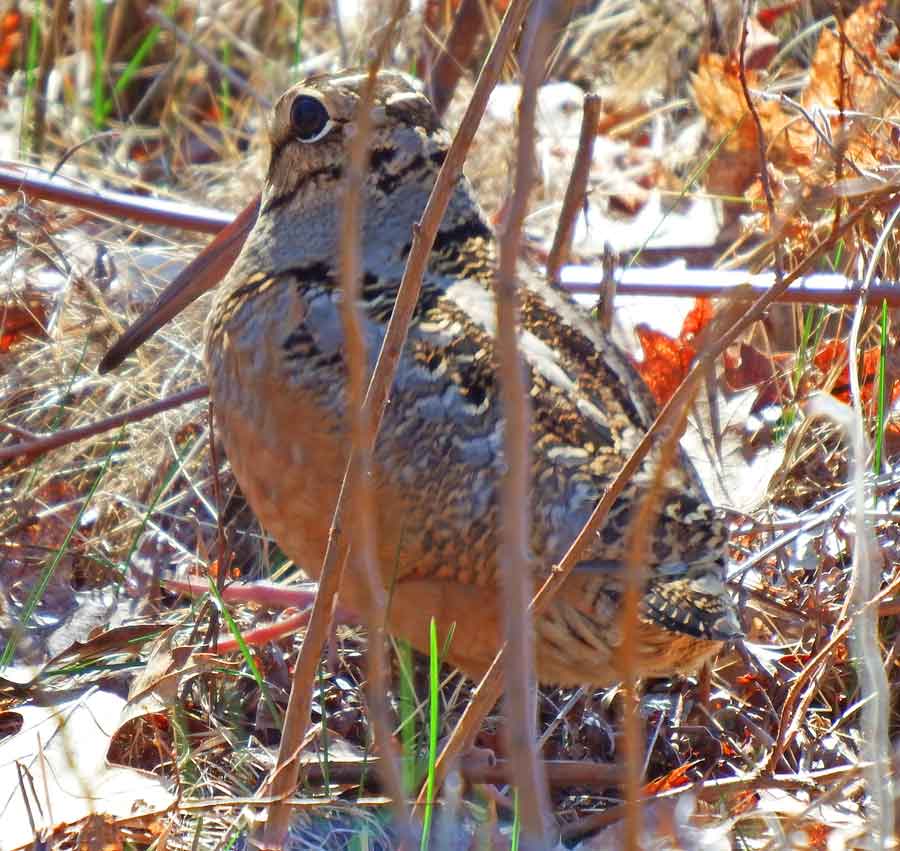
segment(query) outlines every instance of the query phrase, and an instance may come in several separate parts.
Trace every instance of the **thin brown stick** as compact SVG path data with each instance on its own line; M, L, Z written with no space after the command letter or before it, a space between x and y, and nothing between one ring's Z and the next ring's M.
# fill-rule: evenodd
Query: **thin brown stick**
M592 788L607 788L620 780L620 770L613 764L588 762L577 760L559 760L543 762L550 786L557 788L578 786ZM514 784L519 781L510 760L498 760L491 762L473 759L462 759L460 766L460 775L468 784ZM333 784L363 785L367 788L373 788L373 769L377 773L382 760L378 757L370 757L363 763L358 761L344 762L330 762L328 768L329 781ZM318 764L305 766L304 772L307 780L313 783L324 782L324 768Z
M0 190L11 192L20 192L30 199L46 200L72 206L115 219L132 218L146 223L183 228L187 230L216 234L233 220L233 215L163 200L79 187L69 180L58 176L51 179L39 177L32 173L34 168L5 160L0 167Z
M386 610L376 560L373 493L368 479L377 427L371 409L364 404L364 387L368 360L357 303L360 291L360 207L372 118L375 77L385 58L405 3L400 0L380 39L356 112L356 133L351 146L341 214L340 267L344 296L341 309L348 374L348 391L352 441L351 460L345 473L330 532L320 582L305 638L296 664L276 764L265 792L276 800L270 807L263 840L264 848L283 848L287 836L292 810L286 798L296 787L299 770L297 756L308 729L315 672L337 600L337 595L351 547L341 534L341 506L346 502L354 512L353 540L369 593L368 619L370 631L368 698L372 723L384 759L381 764L401 835L408 833L409 821L403 805L402 783L397 759L393 750L387 704L384 623L378 614ZM329 565L329 552L339 553L339 558ZM340 550L331 546L336 537L342 540Z
M88 425L65 430L0 448L0 462L21 456L37 456L46 452L119 428L124 425L145 420L160 413L208 396L209 390L206 384L199 384L161 400L136 406L120 413L102 419Z
M750 3L745 0L742 13L738 71L741 88L749 112L755 125L760 167L760 176L769 215L770 230L780 229L774 198L769 177L765 135L760 117L752 98L747 80L745 63L747 40L749 29ZM780 238L780 234L776 234L773 240L776 282L780 283L784 275L784 249Z
M577 215L584 206L587 195L587 187L595 140L597 135L597 126L602 102L598 94L588 93L584 98L582 119L578 147L563 202L552 246L548 258L546 269L547 279L552 282L558 281L561 267L569 261Z
M622 728L624 736L625 818L625 847L631 851L640 851L642 831L641 793L643 777L644 751L639 704L637 664L639 609L644 587L649 545L658 516L663 495L665 472L671 467L693 399L692 395L675 415L675 421L665 435L651 482L629 525L625 558L625 588L620 619L622 640L619 651L622 662L625 699L623 703Z
M504 418L504 445L506 468L501 484L499 557L504 596L503 617L505 638L509 648L505 672L506 697L505 706L507 747L518 789L523 836L526 847L546 847L549 824L549 797L536 746L535 716L534 640L528 606L533 590L529 553L531 502L530 411L522 361L518 349L519 300L517 285L517 270L521 233L535 174L535 119L537 93L550 43L551 16L548 2L539 2L533 7L522 39L528 56L519 107L515 182L499 241L499 267L495 283L497 327L496 352L501 401Z
M589 541L598 533L616 499L635 474L663 428L667 428L694 393L694 383L704 377L715 361L734 340L762 316L764 312L792 282L801 277L817 262L822 252L829 250L845 232L867 213L869 206L868 202L844 220L840 230L832 232L826 240L799 263L796 269L753 303L742 318L726 331L702 353L627 460L560 562L532 600L531 608L535 617L543 613L580 558ZM443 784L451 765L461 751L472 742L482 720L495 704L503 689L499 674L506 649L504 644L472 694L470 701L447 741L438 759L435 772L436 785Z
M368 78L361 93L355 116L356 130L350 147L341 216L339 251L342 293L341 315L344 332L344 348L347 365L351 445L358 460L350 486L350 501L353 517L351 554L368 587L368 609L365 613L369 638L367 658L367 702L376 742L381 755L380 772L393 804L395 826L401 836L410 830L408 813L404 806L404 794L397 749L393 739L387 698L389 677L386 655L385 615L387 602L377 560L376 520L377 512L371 469L375 432L370 411L364 404L368 370L368 358L360 306L361 296L361 205L369 154L376 75L385 59L395 31L408 6L405 0L396 0L391 17L380 38L379 49L368 70Z
M466 64L470 59L479 35L484 31L483 0L462 0L456 12L451 30L435 61L430 77L430 91L432 102L439 116L444 114L449 104Z
M47 88L50 72L53 67L59 46L61 36L68 10L68 3L58 0L54 4L49 31L45 34L42 49L39 65L34 106L33 142L35 155L39 160L42 153L46 126Z

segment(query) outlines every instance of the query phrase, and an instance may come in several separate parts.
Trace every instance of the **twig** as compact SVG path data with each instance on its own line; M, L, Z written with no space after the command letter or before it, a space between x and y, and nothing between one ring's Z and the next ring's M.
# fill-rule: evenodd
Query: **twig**
M755 124L760 166L760 177L766 200L769 215L770 227L774 229L778 223L774 199L769 178L765 136L761 120L752 99L747 80L745 63L746 47L749 25L750 3L745 0L742 14L738 72L742 91L750 114ZM775 236L774 243L776 283L780 283L784 275L784 257L783 248L779 235Z
M21 456L34 456L119 428L124 425L145 420L162 412L208 396L209 388L204 384L195 386L158 401L136 406L118 414L97 421L88 425L65 430L0 448L0 462Z
M584 98L582 119L578 147L563 202L552 246L549 253L546 270L548 280L552 282L558 281L561 267L568 261L571 249L576 218L580 210L584 207L595 139L597 135L597 126L602 102L598 94L588 93Z
M505 638L509 649L505 671L506 696L505 701L507 747L518 789L524 843L527 847L547 845L549 804L545 777L541 769L535 742L535 718L534 641L528 605L533 589L529 552L531 504L530 494L531 474L530 417L527 388L517 340L519 313L517 270L522 228L535 175L535 118L537 95L549 47L551 23L556 16L545 1L536 3L529 16L522 39L527 58L518 113L518 129L514 188L500 235L498 273L495 280L497 328L496 351L503 420L505 467L501 485L499 557L504 597L503 616Z
M443 116L450 102L464 68L471 56L478 38L483 30L483 0L462 0L456 12L451 30L444 45L442 45L430 76L430 90L432 102L439 116Z
M124 218L133 218L148 224L157 224L213 234L218 233L235 218L232 214L164 200L80 187L70 180L58 176L51 179L36 176L34 167L8 161L0 161L0 189L9 192L20 192L30 199L46 200L73 206L115 219Z
M344 296L342 309L348 370L352 446L350 462L346 468L332 522L317 591L307 631L295 668L276 764L264 792L274 798L264 832L264 848L283 848L290 822L291 806L285 799L296 787L299 769L297 757L308 728L315 676L351 547L342 529L343 507L346 503L355 512L354 539L369 589L370 659L374 681L368 692L373 725L385 760L383 766L401 832L408 832L408 818L403 808L402 784L391 744L390 727L387 718L384 660L384 623L379 623L376 613L386 611L378 593L378 569L375 560L374 500L367 482L379 419L364 402L363 393L367 360L364 339L356 308L360 282L359 260L360 202L370 127L375 75L383 61L401 13L402 1L396 5L389 25L382 35L356 113L357 132L351 148L343 207L340 262Z
M47 88L50 72L53 67L59 47L60 39L65 22L68 10L67 4L61 2L54 4L49 30L44 36L35 91L33 135L34 153L39 160L43 150L44 136L46 128Z
M409 815L404 806L404 793L396 745L393 739L387 699L388 677L386 654L385 614L388 607L378 565L376 531L377 508L371 472L375 430L370 411L364 404L368 367L368 356L359 304L361 300L361 204L368 164L376 74L385 60L399 21L409 8L406 0L396 0L388 25L381 34L378 51L368 68L368 78L361 93L355 116L356 130L350 146L340 221L339 264L343 297L340 308L344 334L344 349L347 366L351 446L358 460L350 485L350 502L354 518L351 549L354 564L362 569L363 579L368 585L368 606L365 615L369 634L366 695L376 743L382 756L381 771L393 803L396 828L402 835L410 832Z

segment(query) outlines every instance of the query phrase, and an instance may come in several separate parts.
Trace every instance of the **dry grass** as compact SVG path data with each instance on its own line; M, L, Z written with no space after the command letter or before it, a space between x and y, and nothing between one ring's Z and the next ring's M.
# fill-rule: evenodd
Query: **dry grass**
M863 756L874 725L892 742L898 732L895 699L900 602L895 444L887 443L880 477L866 479L865 505L878 598L868 597L865 670L857 663L853 612L854 514L860 507L846 445L834 423L806 417L796 405L813 388L831 389L843 381L840 362L831 371L807 368L772 431L785 445L784 462L754 516L735 516L734 579L748 641L699 679L644 683L642 709L645 792L654 798L647 820L671 847L708 847L720 832L739 847L778 847L799 833L811 848L871 833L875 819ZM207 402L201 401L45 455L0 462L0 627L18 646L0 689L6 707L89 682L124 691L147 661L148 644L102 646L76 669L55 661L35 680L28 673L54 656L112 626L179 626L179 641L200 642L215 619L209 604L193 609L157 581L175 570L291 582L300 574L261 533L224 461L214 471L208 445ZM165 27L130 85L117 94L102 127L94 127L92 22L88 5L60 23L46 83L51 96L41 126L28 128L27 39L9 58L2 133L3 150L25 161L39 139L46 169L76 144L63 172L96 185L174 197L221 209L239 209L260 185L266 138L258 98L271 101L297 74L366 59L379 16L338 29L326 3L305 3L299 69L295 71L297 19L294 4L182 4L174 23L222 63L214 68ZM0 240L3 304L39 313L48 333L18 340L0 358L0 448L35 435L75 428L204 381L200 344L205 299L190 308L112 375L99 376L95 367L111 340L199 248L191 234L113 220L7 197ZM122 733L137 764L179 780L180 803L157 822L169 828L168 845L217 849L246 824L242 808L272 768L276 725L245 661L232 671L211 664L180 680L165 735ZM688 86L700 49L735 46L741 16L721 14L714 26L679 0L595 4L572 16L552 65L554 76L603 90L610 112L627 117L615 132L636 149L656 120L672 140L699 116ZM301 792L310 797L294 829L302 847L390 847L388 820L376 776L364 760L372 741L362 687L366 638L358 627L338 626L313 696L313 722L326 714L334 765L304 769ZM801 263L820 268L839 253L827 236L842 233L839 267L857 273L871 259L881 277L896 277L900 253L894 236L874 260L872 251L897 197L887 184L822 206L821 220L803 206L807 242L791 233L780 261L786 275ZM541 691L539 706L542 757L616 763L621 754L621 691L591 693ZM493 785L482 790L447 791L437 837L457 832L454 843L508 844L510 789ZM622 791L614 782L590 786L562 771L551 792L553 811L570 837L622 818ZM489 115L466 167L490 215L510 196L515 129ZM154 24L142 0L121 20L113 17L125 3L110 7L102 77L107 94ZM541 257L565 189L565 171L549 169L533 195L526 253ZM779 198L743 231L734 215L726 232L750 243L749 259L771 266L787 199ZM256 652L272 701L284 705L300 634ZM754 332L775 352L800 350L803 313L776 305ZM419 15L408 16L390 64L421 70L430 43ZM662 164L648 179L678 190L716 150L709 136L688 161ZM442 685L441 736L447 735L470 700L471 686L449 671ZM860 704L860 676L877 679L872 668L883 670L888 690L879 720ZM468 64L446 120L458 123L488 43L482 39ZM607 198L606 211L627 221L621 186L610 178L592 178L592 198ZM782 83L806 71L816 38L797 39L783 64ZM776 26L781 45L825 19L816 12L787 14ZM834 312L819 340L847 337L852 316ZM501 750L499 713L483 724L478 743ZM270 619L269 612L235 604L231 612L243 627ZM877 310L862 312L862 350L877 343ZM670 797L689 788L694 796L693 815L665 810ZM257 99L225 85L224 66L243 77ZM25 631L18 627L30 592L45 582ZM154 826L146 821L129 838L139 846L154 843ZM419 661L411 676L421 702L428 685ZM222 525L231 563L218 563L217 535ZM625 171L637 155L626 150L614 162ZM831 160L821 165L824 183L835 175ZM888 358L889 388L900 367ZM416 723L421 731L427 714L420 701ZM865 433L873 434L873 416L865 409ZM608 838L591 847L614 847L623 840ZM654 90L651 104L634 94ZM447 34L439 14L437 37Z

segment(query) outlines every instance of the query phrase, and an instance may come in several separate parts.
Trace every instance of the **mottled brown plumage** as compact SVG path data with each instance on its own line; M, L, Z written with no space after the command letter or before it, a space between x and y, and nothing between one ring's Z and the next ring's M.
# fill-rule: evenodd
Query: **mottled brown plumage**
M219 428L235 474L260 520L288 555L314 576L320 568L349 445L337 268L341 182L363 75L314 77L282 95L271 116L271 158L258 221L216 298L206 330L206 357ZM390 629L426 650L429 618L436 616L442 635L456 625L447 660L472 676L482 673L498 649L501 616L497 556L500 481L503 469L502 422L494 359L494 237L464 177L459 179L439 231L375 451L379 565L391 600L387 620ZM536 584L564 553L654 416L653 402L626 357L565 295L525 272L522 277L522 353L527 364L533 420L533 505L531 546ZM666 474L667 489L652 540L639 628L639 674L661 675L694 670L740 629L723 582L725 531L686 460ZM449 141L426 98L399 72L381 72L377 82L370 161L362 199L362 309L370 361L377 355L411 244L413 225L420 217ZM542 682L604 685L620 677L616 654L624 536L634 507L651 476L652 458L628 486L585 556L536 628L537 673ZM362 609L361 581L351 565L340 594L346 606Z

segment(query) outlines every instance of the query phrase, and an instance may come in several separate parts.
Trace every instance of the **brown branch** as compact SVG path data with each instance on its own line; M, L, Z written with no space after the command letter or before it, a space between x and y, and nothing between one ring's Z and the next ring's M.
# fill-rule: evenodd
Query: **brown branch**
M439 116L443 116L449 104L465 66L471 57L478 39L484 28L483 11L483 0L462 0L456 12L452 27L444 45L442 45L430 76L429 86L432 102Z
M602 789L616 784L620 778L620 772L615 765L607 763L596 763L579 760L555 760L541 763L550 783L555 789L575 786ZM463 759L460 765L460 775L468 784L515 784L519 781L511 760L498 760L489 763L483 760ZM359 761L343 762L330 762L328 766L328 779L332 784L345 785L362 785L366 788L372 789L373 767L377 773L381 763L380 758L370 756L363 765ZM303 766L306 779L312 783L324 783L324 767L316 763Z
M136 406L118 414L107 417L85 426L69 429L52 434L41 436L5 447L0 447L0 462L21 456L37 456L49 451L104 433L131 423L142 421L160 413L208 396L209 388L202 383L158 401Z
M582 119L578 147L563 202L552 246L547 260L546 271L548 280L552 282L558 281L561 267L569 261L576 218L586 201L588 181L602 100L597 94L587 93L584 98Z
M774 198L768 172L767 147L762 122L753 101L747 81L745 61L746 47L749 25L750 3L745 0L741 24L741 32L738 69L741 88L750 114L755 124L760 165L760 177L766 200L771 228L775 228L778 222ZM775 269L776 282L780 282L784 275L784 252L780 239L777 234L774 239Z
M233 215L208 209L199 208L180 203L110 191L79 187L69 180L61 177L43 178L28 173L34 170L22 164L5 161L0 167L0 190L23 193L29 200L40 199L72 206L114 219L123 218L135 219L144 223L175 227L213 234L217 233L233 220Z
M346 503L354 512L354 540L369 590L370 660L371 685L368 692L371 719L383 756L384 773L401 833L409 821L403 807L403 793L398 764L394 757L386 702L384 624L378 621L377 612L385 612L375 556L374 501L368 481L377 426L371 409L364 404L363 392L367 361L364 338L356 306L360 287L359 254L361 193L372 118L375 76L383 62L405 3L400 0L379 42L356 113L357 132L351 147L342 210L340 261L344 297L341 311L347 356L352 442L351 459L346 469L332 523L315 601L295 668L277 760L264 794L273 796L264 833L263 847L283 848L289 828L292 808L286 799L296 788L300 766L297 758L308 729L315 673L330 624L350 549L341 528L343 507Z
M522 39L528 54L519 107L515 183L500 236L498 273L495 281L497 326L496 353L501 402L504 419L504 447L506 466L501 485L499 557L504 597L503 616L505 638L509 648L505 673L506 696L505 703L507 748L518 788L524 843L547 847L550 808L545 777L541 769L535 738L535 715L534 639L528 605L533 589L530 554L531 476L530 413L524 370L518 347L519 304L517 270L522 228L535 176L535 119L537 92L549 47L552 18L547 2L538 2L532 9Z
M351 553L368 587L368 606L365 615L369 634L366 695L375 739L381 755L381 773L393 804L395 825L400 834L409 833L409 816L404 806L404 793L397 750L393 737L387 698L389 677L386 655L386 622L387 602L377 559L376 523L377 511L371 468L375 431L370 410L364 404L368 370L368 360L363 321L359 306L361 299L361 205L369 154L376 75L385 59L395 31L408 6L405 0L396 0L390 20L381 37L379 49L368 70L368 78L361 93L355 116L356 130L350 148L340 221L339 264L343 297L340 308L344 334L344 348L347 365L351 445L358 461L354 469L355 476L350 481L350 503L353 517Z

